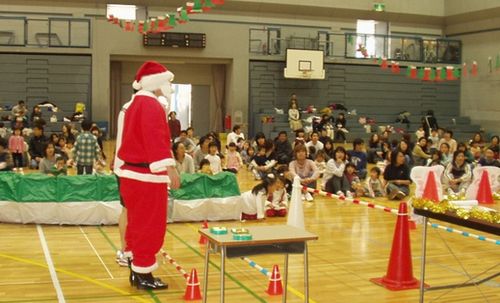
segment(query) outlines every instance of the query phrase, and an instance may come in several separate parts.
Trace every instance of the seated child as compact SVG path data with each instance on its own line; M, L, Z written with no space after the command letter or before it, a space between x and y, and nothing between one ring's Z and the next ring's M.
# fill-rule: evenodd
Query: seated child
M384 194L384 189L382 181L380 178L381 174L381 170L377 167L370 168L370 172L369 176L366 181L364 191L364 196L373 198L378 197L382 197L386 194Z
M257 155L254 156L251 162L252 170L253 173L256 180L260 180L275 166L276 162L275 160L270 160L266 155L266 148L264 147L259 147Z
M433 150L432 152L431 150L431 159L430 157L427 161L427 165L425 166L432 167L430 166L442 165L442 155L441 151L437 150Z
M249 145L249 143L248 142L244 143L248 145L245 149L245 146L241 152L241 157L244 165L250 165L251 161L255 154L255 151L253 147Z
M234 142L230 142L228 146L228 150L226 156L226 170L235 173L237 173L242 166L243 166L243 162L240 154L238 153L236 144Z
M359 177L358 176L356 172L356 166L352 163L348 163L345 170L344 175L350 188L346 192L346 197L349 198L353 198L355 194L357 196L362 196L364 193L364 189Z
M268 197L272 192L273 196L278 186L278 182L281 182L278 177L273 174L269 174L262 177L262 182L257 185L250 191L244 192L242 195L243 202L242 209L241 220L250 220L263 219L265 216L265 207Z
M320 177L322 177L325 171L326 167L326 157L327 157L324 151L322 150L321 150L316 153L315 163L319 171L320 175Z
M213 175L211 167L210 161L206 159L202 159L200 162L199 173L210 175Z
M67 175L67 168L65 159L61 156L57 156L56 158L56 162L52 167L49 173L51 175L56 176L63 175Z
M266 211L266 217L284 217L287 215L288 201L288 195L286 191L285 182L284 177L278 175L278 181L276 185L275 191L269 194L265 205Z
M205 160L206 158L210 163L212 174L217 174L221 172L222 172L222 163L221 159L218 154L218 147L216 143L212 141L209 145L209 154L205 156Z

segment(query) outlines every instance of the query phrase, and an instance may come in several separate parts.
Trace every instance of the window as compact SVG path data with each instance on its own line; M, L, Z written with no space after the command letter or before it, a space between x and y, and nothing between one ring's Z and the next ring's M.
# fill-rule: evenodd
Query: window
M120 19L131 20L136 20L136 13L137 7L134 5L109 4L108 4L107 6L107 10L106 15L108 17L111 15Z
M357 20L357 36L356 43L357 49L355 58L365 58L366 56L361 49L364 47L368 55L373 57L375 54L375 37L373 36L375 33L375 27L376 21L372 20Z

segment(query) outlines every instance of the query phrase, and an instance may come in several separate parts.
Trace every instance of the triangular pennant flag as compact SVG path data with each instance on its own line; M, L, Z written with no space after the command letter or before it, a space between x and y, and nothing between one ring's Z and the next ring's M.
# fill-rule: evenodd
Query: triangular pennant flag
M410 77L411 73L412 66L411 68L411 66L407 66L406 69L406 76L409 77Z
M189 21L188 13L187 12L185 8L180 7L179 9L178 7L178 11L179 23L183 24Z
M206 12L212 9L215 5L213 5L213 3L209 0L204 0L203 3L202 9L204 13L205 12Z
M148 33L150 30L150 24L148 20L146 20L145 22L144 20L143 31L144 33Z
M426 67L423 69L423 73L422 80L424 81L428 81L432 80L430 78L432 68Z
M471 75L473 76L477 76L478 72L478 68L477 63L476 61L473 61L471 71Z
M455 68L453 71L453 76L455 79L455 80L460 78L461 74L461 68Z
M211 2L215 5L222 5L224 4L224 0L211 0Z
M496 57L496 61L495 68L498 70L500 70L500 54L497 54Z
M114 20L114 16L111 14L110 14L107 19L108 22L113 22Z
M130 32L134 30L134 23L132 21L128 20L127 20L125 24L125 31Z
M446 68L441 68L441 74L439 75L439 79L442 80L446 80Z
M424 69L423 67L419 67L417 71L417 78L419 79L423 79L424 75Z
M417 79L418 75L418 72L417 67L413 66L411 66L410 77L412 79Z
M387 60L388 59L384 57L383 59L382 57L382 61L380 67L383 69L387 69L388 67Z
M461 76L462 78L467 77L467 64L464 62L462 66L462 74Z
M457 80L454 77L454 67L452 66L447 66L446 69L446 80Z
M430 72L430 76L429 77L430 81L434 81L436 77L436 72L435 68L431 68Z
M149 33L150 32L156 33L157 31L157 22L156 18L152 18L150 21Z
M169 21L168 25L173 28L174 27L177 25L176 18L175 14L170 14L168 15Z
M120 28L124 28L125 24L125 21L120 19L119 22L119 26Z
M145 33L144 28L145 22L141 20L141 21L138 22L138 30L140 34L144 34Z

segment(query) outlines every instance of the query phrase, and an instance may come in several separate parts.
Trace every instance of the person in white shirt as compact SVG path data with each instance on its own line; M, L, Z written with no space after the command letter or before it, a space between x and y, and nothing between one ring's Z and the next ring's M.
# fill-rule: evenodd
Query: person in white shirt
M228 134L227 139L227 147L230 143L234 143L236 144L238 143L238 139L241 138L244 140L245 140L245 136L244 135L241 131L241 126L237 125L235 125L232 132Z
M449 153L452 154L457 150L457 143L455 139L453 139L453 132L450 130L445 130L443 137L439 142L439 146L441 146L442 143L447 143L449 146Z
M324 144L320 141L319 140L319 133L315 131L311 134L311 140L305 144L308 151L308 156L312 158L313 159L315 159L315 156L318 151L323 150L324 146ZM314 147L315 151L315 153L313 154L309 154L310 147Z
M209 154L205 157L210 163L211 168L213 175L217 174L221 172L222 172L222 163L221 158L216 154L218 154L218 150L217 145L214 141L209 144Z

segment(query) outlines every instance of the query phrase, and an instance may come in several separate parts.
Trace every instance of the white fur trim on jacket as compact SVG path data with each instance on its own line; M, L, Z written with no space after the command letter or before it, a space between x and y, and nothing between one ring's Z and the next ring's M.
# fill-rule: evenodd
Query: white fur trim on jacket
M174 75L172 72L168 71L162 73L145 76L143 76L141 80L137 83L135 80L133 86L136 90L137 89L135 85L136 83L140 85L140 89L148 91L152 91L156 90L165 85L173 81Z
M143 267L135 266L132 262L131 268L134 272L138 273L143 274L151 273L152 272L158 268L158 265L156 261L153 265L147 267Z
M150 170L154 173L162 172L167 170L167 166L175 166L176 164L175 159L171 158L166 158L168 159L163 159L159 161L154 162L149 165Z
M153 174L141 173L125 169L117 169L119 170L115 170L115 174L120 177L151 183L170 183L170 179L168 175L157 175Z

